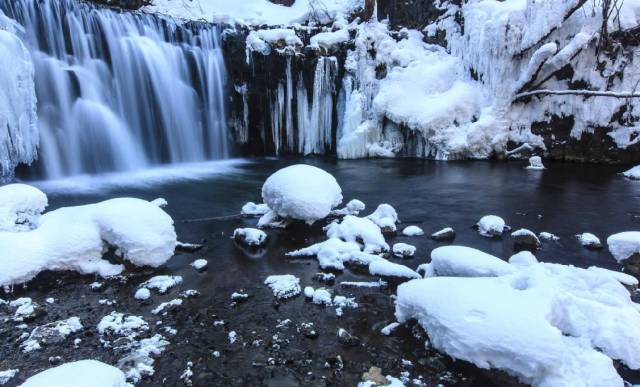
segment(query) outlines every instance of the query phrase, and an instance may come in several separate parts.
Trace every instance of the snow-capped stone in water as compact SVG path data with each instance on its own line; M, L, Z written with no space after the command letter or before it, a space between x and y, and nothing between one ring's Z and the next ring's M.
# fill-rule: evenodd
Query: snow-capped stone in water
M269 286L272 290L275 297L279 299L285 299L293 297L298 295L301 291L300 282L299 278L292 275L286 274L288 275L274 275L267 277L264 283Z
M201 244L178 242L177 241L176 250L177 251L191 253L195 252L203 248L205 246Z
M176 308L182 305L184 300L180 299L174 299L172 300L167 302L163 302L151 311L152 314L161 314L165 315L167 310L171 310Z
M30 231L20 232L0 232L0 254L6 257L0 264L0 286L22 283L30 280L43 270L71 270L86 274L96 273L102 276L113 276L121 273L125 266L112 264L102 258L105 247L110 246L116 248L122 258L138 266L159 267L173 256L177 241L172 219L163 210L147 201L129 198L120 198L84 206L61 208L42 215L38 227Z
M306 298L312 298L315 292L315 290L313 287L309 286L308 286L304 288L304 294Z
M543 240L552 241L558 241L560 238L557 236L551 233L547 232L541 232L539 235L539 239Z
M514 268L506 262L496 257L473 248L462 246L447 246L434 249L431 253L431 263L426 265L421 265L425 271L425 277L441 276L458 277L479 277L500 276L510 274L514 272Z
M241 214L245 216L261 216L269 212L269 207L265 204L257 204L253 202L248 202L243 206L241 210Z
M350 215L346 215L341 222L333 222L325 227L328 238L338 238L348 242L356 242L360 240L364 243L364 251L368 253L375 253L389 250L389 246L385 241L380 228L368 218L361 218Z
M19 371L19 369L10 369L6 370L0 371L0 385L4 385L11 381Z
M485 237L497 237L501 236L507 227L504 220L498 216L492 215L488 215L481 218L477 224L478 230L480 234Z
M392 250L394 256L402 258L408 258L413 257L417 249L413 246L405 243L397 243L393 245Z
M514 240L514 249L519 250L536 250L540 248L541 244L536 234L531 231L527 229L519 229L510 234Z
M443 229L432 234L431 233L431 237L433 240L440 241L449 241L454 240L456 235L454 229L450 227L448 227Z
M162 198L157 198L150 202L153 204L161 208L168 206L168 203L166 199Z
M634 231L629 231L612 235L607 238L607 244L610 252L617 261L623 264L625 271L635 275L640 275L640 232Z
M250 228L239 228L234 230L233 237L236 242L250 246L255 246L253 247L261 246L265 244L267 239L267 234L263 231L258 229Z
M509 258L509 264L518 268L522 268L533 265L538 263L537 258L529 251L523 251L514 255Z
M640 165L638 165L622 173L622 175L626 177L627 178L635 180L640 180Z
M382 258L378 258L380 259L375 260L369 264L369 274L374 275L385 277L406 278L420 278L420 275L408 267L406 266L394 263Z
M603 246L599 238L593 234L589 233L584 233L576 235L576 237L580 243L581 244L585 247L589 249L601 249Z
M284 168L276 172L267 179L262 188L262 196L265 204L281 218L301 220L311 225L318 220L326 218L330 214L331 210L339 205L343 199L341 189L334 177L321 169L308 165L300 164Z
M526 169L533 170L544 170L545 168L542 162L542 158L538 156L534 156L529 158L529 166L526 167Z
M556 264L536 263L524 251L517 259L512 257L514 272L503 276L475 278L439 277L410 281L398 286L395 318L402 323L414 318L425 329L434 348L454 358L468 361L481 368L496 368L516 377L523 383L535 386L624 386L623 381L617 373L613 360L619 361L634 370L640 368L640 312L621 283L611 273Z
M363 202L357 199L353 199L349 201L345 207L340 209L334 210L331 213L332 215L337 216L353 215L355 216L359 215L360 212L365 210L366 206Z
M205 259L197 259L190 264L194 269L198 271L202 271L206 270L208 265L208 261Z
M241 302L245 301L249 298L249 294L244 293L240 292L235 292L231 294L231 300L235 302Z
M15 232L32 230L38 227L40 218L48 204L47 196L43 192L36 188L25 184L11 184L0 187L0 231Z
M180 284L183 282L183 278L181 276L165 275L158 275L160 276L155 276L144 282L139 286L145 288L157 290L160 294L166 293L168 289Z
M315 290L311 298L313 303L319 305L325 305L329 306L332 305L332 298L331 294L327 289L321 288Z
M146 300L150 298L151 294L150 290L144 287L142 287L135 292L134 297L135 299L140 300Z
M64 386L68 387L73 386L110 387L125 387L130 386L126 380L125 374L119 369L110 365L94 360L83 360L64 364L41 372L27 379L21 387L59 387Z
M424 235L424 231L419 227L412 225L403 229L402 234L406 236L420 236Z
M380 204L374 212L366 217L375 223L384 233L391 233L396 232L397 228L396 225L399 221L397 213L395 209L391 205L387 204Z

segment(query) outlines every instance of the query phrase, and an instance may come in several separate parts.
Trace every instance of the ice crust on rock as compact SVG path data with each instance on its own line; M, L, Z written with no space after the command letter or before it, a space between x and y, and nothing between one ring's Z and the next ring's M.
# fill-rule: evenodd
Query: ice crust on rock
M473 257L462 257L461 262L466 262L441 274L434 270L432 277L407 282L398 287L395 316L400 323L415 318L426 331L433 347L455 358L468 361L481 368L496 368L516 377L522 382L536 386L624 386L613 364L613 358L633 369L640 369L640 308L632 302L628 291L623 285L629 276L598 268L583 269L557 264L539 263L531 253L523 252L511 257L510 262L511 270L487 270L487 276L479 276L478 261L495 264L498 258L467 248L454 246L443 248Z
M309 165L299 164L281 169L270 176L265 182L262 188L262 196L265 203L279 218L301 220L311 225L318 220L326 218L330 214L332 209L341 204L343 198L341 189L334 177L321 169ZM264 214L263 218L270 215ZM262 225L265 222L261 220Z

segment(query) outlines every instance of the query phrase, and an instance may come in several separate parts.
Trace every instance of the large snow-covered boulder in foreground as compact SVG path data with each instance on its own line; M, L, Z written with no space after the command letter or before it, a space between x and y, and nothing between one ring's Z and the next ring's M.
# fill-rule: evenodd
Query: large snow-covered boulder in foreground
M621 282L633 280L624 274L598 268L583 269L557 264L538 263L530 252L526 252L512 258L514 264L510 274L494 277L465 277L466 273L476 274L477 258L446 273L447 277L433 277L411 281L398 286L395 316L400 323L415 318L426 331L433 347L455 358L468 361L481 368L496 368L518 378L521 382L535 386L624 386L623 381L616 371L613 360L618 360L631 369L640 369L640 311Z
M37 227L41 216L48 204L48 200L46 194L34 187L23 184L11 184L0 187L0 232L5 231L13 232L18 231L27 231Z
M265 182L262 188L262 195L264 202L270 209L272 213L263 216L273 217L273 213L282 218L301 220L309 224L326 217L330 214L332 209L336 207L341 203L343 198L341 189L334 177L321 169L308 165L300 164L284 168L271 175Z
M636 231L629 231L612 235L606 239L609 250L615 259L624 265L625 270L635 275L640 275L640 232Z
M80 361L66 363L56 367L45 370L33 376L26 380L22 387L62 387L81 386L104 387L125 387L130 386L126 381L126 377L122 371L115 367L95 360L82 360Z
M173 256L177 241L172 218L156 205L143 200L131 198L118 198L90 205L62 208L45 214L40 218L39 227L26 232L0 232L0 286L22 283L30 280L40 272L46 270L73 270L83 274L97 274L103 276L110 276L120 274L124 267L120 265L115 265L102 258L105 247L114 247L122 258L137 266L159 267Z

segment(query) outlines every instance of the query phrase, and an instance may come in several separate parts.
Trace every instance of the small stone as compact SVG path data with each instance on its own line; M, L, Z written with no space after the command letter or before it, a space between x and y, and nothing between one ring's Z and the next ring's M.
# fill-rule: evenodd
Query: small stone
M338 341L341 344L347 346L355 346L359 344L360 343L360 339L358 337L351 334L343 328L339 328L337 333Z
M314 323L301 323L300 326L300 332L306 337L311 339L315 339L319 337L319 333L315 328L315 327Z
M382 373L381 369L377 367L371 367L368 372L365 372L362 377L362 380L366 382L371 382L378 386L386 386L390 384L390 383Z

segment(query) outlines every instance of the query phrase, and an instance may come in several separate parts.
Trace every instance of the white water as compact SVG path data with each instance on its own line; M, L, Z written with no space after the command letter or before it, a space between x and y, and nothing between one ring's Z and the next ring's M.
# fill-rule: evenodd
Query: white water
M90 173L137 170L160 164L195 162L228 157L228 136L225 101L226 93L226 72L219 43L219 34L216 28L200 28L177 25L172 20L131 13L119 13L70 0L0 0L0 9L25 27L25 38L34 61L40 137L40 177L51 179Z

